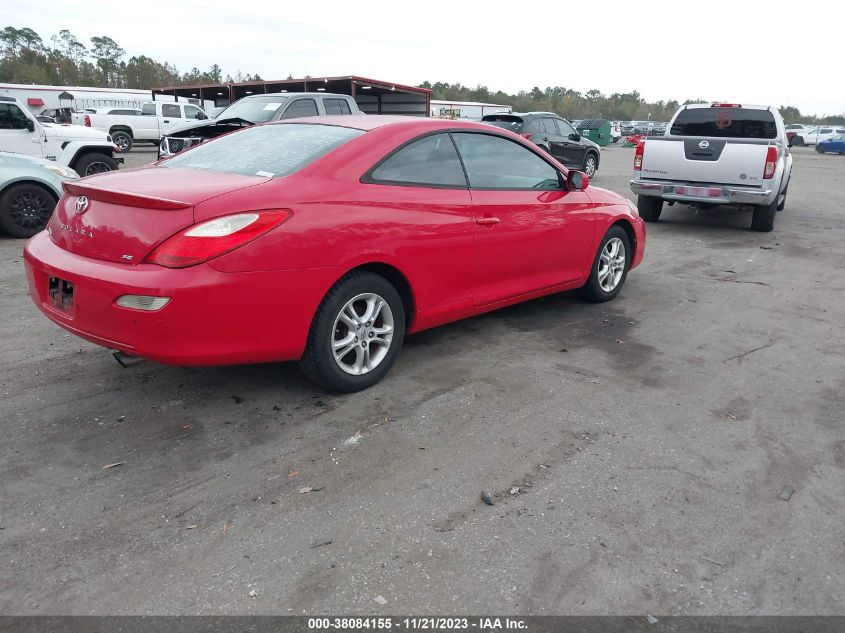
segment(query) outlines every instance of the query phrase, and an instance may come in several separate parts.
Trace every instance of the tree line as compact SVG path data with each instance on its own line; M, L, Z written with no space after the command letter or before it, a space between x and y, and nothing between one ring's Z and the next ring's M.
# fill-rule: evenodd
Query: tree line
M131 56L127 61L125 50L113 39L104 35L91 37L87 45L66 29L50 37L48 42L32 29L6 26L0 30L0 82L11 83L143 89L169 85L262 80L258 74L240 73L223 75L221 67L215 63L207 72L194 67L184 74L167 61L161 62L145 55ZM520 91L515 94L489 90L486 86L469 87L462 84L424 81L420 86L431 89L433 99L460 101L477 101L511 106L517 111L552 111L570 119L603 118L614 120L641 120L668 121L680 105L676 100L648 102L636 91L606 95L594 89L585 93L558 86ZM794 106L781 106L780 110L786 122L845 124L845 115L822 117L804 114ZM704 102L696 98L683 103Z
M239 71L234 75L223 75L222 69L216 63L206 72L193 67L189 72L181 73L167 61L161 62L144 55L133 56L126 60L126 52L116 41L105 35L92 37L87 45L68 30L61 30L47 41L29 27L19 28L4 26L0 32L0 82L30 84L105 87L112 88L147 89L159 86L182 84L215 83L226 81L249 81L262 79L257 75L243 74Z
M568 119L599 118L626 121L668 121L682 103L674 100L651 102L645 101L638 91L606 95L594 89L584 93L558 86L542 89L535 87L529 91L520 91L515 94L509 94L502 91L491 92L485 85L472 88L459 83L453 84L439 82L433 83L426 81L421 86L432 90L432 99L454 101L476 101L511 106L518 112L540 111L555 112ZM795 106L780 106L779 110L787 123L816 123L845 124L845 115L820 117L801 113ZM687 99L682 104L709 102L702 99Z

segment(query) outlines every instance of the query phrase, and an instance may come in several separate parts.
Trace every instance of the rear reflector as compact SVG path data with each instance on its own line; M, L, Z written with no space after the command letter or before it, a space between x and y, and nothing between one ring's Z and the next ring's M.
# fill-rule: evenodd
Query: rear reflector
M763 177L765 179L772 179L775 173L776 169L778 155L777 148L773 146L768 147L766 160Z
M145 258L145 262L172 268L183 268L198 264L232 251L263 235L284 222L292 215L289 210L263 210L220 217L191 227L170 237L158 246Z
M89 127L91 127L91 121L90 116L86 114L84 117L84 126Z
M116 303L118 306L147 311L156 311L161 309L170 301L170 297L162 297L138 295L123 295L117 299Z
M644 153L645 141L641 140L637 144L635 152L634 163L634 171L641 171Z

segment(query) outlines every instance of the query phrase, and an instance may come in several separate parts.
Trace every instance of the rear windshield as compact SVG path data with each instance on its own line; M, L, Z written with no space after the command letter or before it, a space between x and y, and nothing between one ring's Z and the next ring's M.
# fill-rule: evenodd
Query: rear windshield
M694 136L773 139L778 135L775 120L771 111L754 109L710 107L712 108L688 108L681 111L673 123L670 131L670 135L687 136Z
M506 129L516 133L521 132L525 123L522 118L516 116L502 115L488 115L482 118L482 122L490 124L500 128Z
M343 144L362 135L363 131L344 127L308 124L272 124L247 128L204 143L162 162L161 167L193 169L234 174L268 177L279 177L291 174Z

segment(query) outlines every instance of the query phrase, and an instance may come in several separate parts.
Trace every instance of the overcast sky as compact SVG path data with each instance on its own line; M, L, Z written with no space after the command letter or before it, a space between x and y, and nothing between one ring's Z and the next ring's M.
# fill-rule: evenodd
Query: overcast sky
M558 85L584 92L595 88L606 94L638 90L648 101L695 98L799 107L804 113L837 114L845 112L845 90L835 70L841 66L843 51L831 3L813 0L793 4L788 12L772 2L737 0L720 2L652 0L621 2L602 0L581 3L420 0L413 1L349 0L292 1L148 0L139 3L58 1L46 3L5 3L0 26L31 27L45 39L66 28L86 43L92 35L112 36L130 55L142 54L176 65L180 72L219 64L225 73L259 73L264 79L310 76L357 75L411 85L425 80L455 82L509 92Z

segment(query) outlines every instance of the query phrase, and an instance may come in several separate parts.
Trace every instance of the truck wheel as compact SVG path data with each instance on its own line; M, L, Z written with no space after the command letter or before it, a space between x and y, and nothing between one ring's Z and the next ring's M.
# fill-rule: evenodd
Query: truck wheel
M778 198L778 203L776 209L778 211L784 210L786 202L786 198L788 189L788 182L782 193Z
M90 153L84 155L75 161L72 168L83 177L115 170L118 170L118 163L110 156L100 153Z
M45 188L37 184L21 183L9 187L0 197L0 226L8 235L18 238L28 238L43 230L47 224L56 206L56 200L55 195Z
M751 227L751 231L764 232L772 232L778 203L777 200L768 205L754 207Z
M637 207L640 215L646 222L655 222L659 220L663 205L663 201L660 197L638 195Z
M122 153L130 151L133 145L133 139L131 135L124 131L117 131L111 134L114 144L119 148Z

